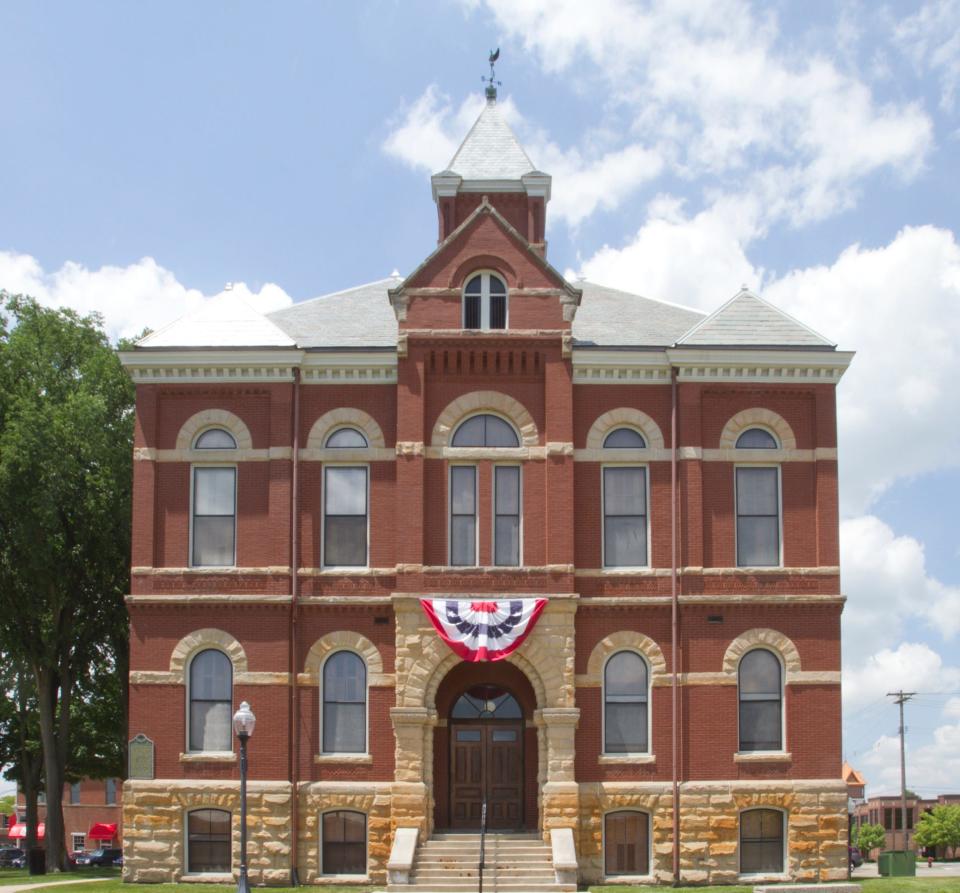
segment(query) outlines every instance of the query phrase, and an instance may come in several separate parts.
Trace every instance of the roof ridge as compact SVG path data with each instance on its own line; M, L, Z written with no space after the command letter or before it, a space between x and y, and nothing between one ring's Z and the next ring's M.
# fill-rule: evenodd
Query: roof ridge
M272 316L273 314L280 313L318 301L324 300L351 292L381 284L395 281L399 277L388 276L383 278L364 283L302 300L303 301L297 301L286 307L271 312L268 316Z
M596 287L607 289L640 298L649 301L694 313L704 317L708 316L707 312L687 305L665 299L652 297L623 289L603 284L594 280L584 279L579 281L587 282Z

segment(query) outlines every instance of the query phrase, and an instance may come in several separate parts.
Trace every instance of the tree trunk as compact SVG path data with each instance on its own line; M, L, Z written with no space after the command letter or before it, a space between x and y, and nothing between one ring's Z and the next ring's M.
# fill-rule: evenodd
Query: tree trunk
M25 813L26 835L23 841L23 848L27 853L37 845L38 803L38 787L32 780L28 781L27 776L23 774L22 788L25 800Z
M61 705L60 724L57 715L57 692L59 688L57 674L46 668L35 668L41 737L43 749L47 802L45 835L46 843L46 867L48 872L59 872L65 868L64 847L64 825L62 807L62 796L64 780L64 764L60 757L61 749L57 733L63 725L63 710Z

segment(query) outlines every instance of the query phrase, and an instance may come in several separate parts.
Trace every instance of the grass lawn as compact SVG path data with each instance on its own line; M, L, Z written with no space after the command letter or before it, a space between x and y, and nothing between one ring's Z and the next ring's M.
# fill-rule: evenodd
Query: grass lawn
M86 883L78 886L64 885L56 885L47 887L37 893L95 893L235 893L236 885L219 885L198 883L176 884L124 884L117 878L113 877L99 882ZM309 889L315 890L319 893L370 893L377 890L384 890L386 886L350 885L311 885ZM92 876L79 871L69 874L70 879ZM38 882L49 882L50 876L34 878ZM258 888L282 890L290 888L278 887L274 888Z
M1 868L0 873L0 889L4 886L37 883L47 883L61 879L71 879L91 877L102 877L105 881L119 878L119 869L109 868L94 868L78 870L65 875L48 875L30 876L27 869L15 869Z
M852 882L862 885L862 893L942 893L960 893L960 877L944 878L879 878L853 879ZM661 888L646 886L609 885L609 886L589 886L590 893L635 893L639 890L644 890L650 893ZM752 893L754 886L712 886L708 887L686 887L681 889L694 893ZM673 889L668 886L661 889Z

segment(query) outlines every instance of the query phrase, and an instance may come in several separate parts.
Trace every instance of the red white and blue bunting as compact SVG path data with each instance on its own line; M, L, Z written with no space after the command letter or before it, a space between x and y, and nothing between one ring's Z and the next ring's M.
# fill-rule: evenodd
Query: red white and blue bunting
M483 600L421 599L423 609L441 637L452 650L466 662L501 661L519 647L531 632L547 602L545 598L522 598L524 599Z

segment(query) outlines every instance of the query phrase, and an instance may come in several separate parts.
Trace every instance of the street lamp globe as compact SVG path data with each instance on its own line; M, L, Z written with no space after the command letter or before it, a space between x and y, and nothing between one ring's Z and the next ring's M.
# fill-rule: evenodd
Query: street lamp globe
M236 736L242 738L249 738L253 734L256 722L256 718L249 705L245 700L234 715L233 720L233 730Z

